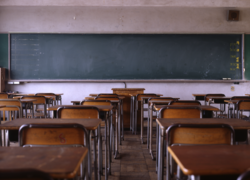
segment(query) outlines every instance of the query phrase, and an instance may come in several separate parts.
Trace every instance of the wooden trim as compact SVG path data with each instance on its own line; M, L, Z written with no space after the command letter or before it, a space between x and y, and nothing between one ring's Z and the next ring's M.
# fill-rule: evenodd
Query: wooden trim
M15 84L15 82L22 83L66 83L64 82L71 83L139 83L137 82L144 83L242 83L249 82L249 80L200 80L182 79L160 79L162 80L153 79L143 80L145 79L129 80L111 80L113 79L107 80L88 80L90 79L82 80L78 80L62 79L54 80L56 79L50 80L30 80L26 79L22 80L16 80L10 79L6 81L9 84Z

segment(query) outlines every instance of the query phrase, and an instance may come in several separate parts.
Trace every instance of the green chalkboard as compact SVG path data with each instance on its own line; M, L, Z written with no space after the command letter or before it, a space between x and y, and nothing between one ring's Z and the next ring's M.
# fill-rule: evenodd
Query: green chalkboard
M245 35L245 49L244 47L245 51L245 79L250 80L250 35Z
M183 35L179 34L11 34L11 79L22 80L22 79L37 80L63 79L74 80L125 80L140 79L144 80L163 79L196 79L219 80L223 78L242 79L242 62L241 51L242 35L224 35L188 34Z
M0 34L0 67L6 68L7 70L8 66L8 34Z

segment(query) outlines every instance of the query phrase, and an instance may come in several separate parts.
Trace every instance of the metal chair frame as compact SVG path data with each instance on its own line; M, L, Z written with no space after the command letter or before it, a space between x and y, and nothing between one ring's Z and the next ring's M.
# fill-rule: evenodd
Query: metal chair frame
M98 134L100 135L100 127L98 127L97 131L94 132L90 131L89 134L89 142L91 142L91 137L92 139L91 132L93 133L93 139L94 143L93 147L94 155L94 166L95 174L97 174L97 163L96 148L96 140L98 136L96 135ZM57 109L57 116L58 118L62 118L61 115L61 111L63 111L65 109L80 109L78 110L85 109L95 109L97 112L97 117L95 118L99 119L99 109L93 106L80 107L68 107L62 106ZM99 167L98 169L101 170L102 168L102 147L101 142L98 141L98 146L99 158L99 164L98 162ZM91 146L89 146L89 153L91 153ZM74 116L72 119L76 119ZM78 117L81 118L83 117ZM102 137L98 137L100 138Z
M81 178L86 177L87 179L91 179L91 153L90 149L89 136L88 132L85 127L79 124L23 124L19 129L19 146L24 147L49 147L53 146L58 147L68 147L66 146L75 147L87 147L89 151L88 152L88 158L85 159L85 162L82 162L80 168L80 170ZM24 144L23 141L23 134L25 130L29 129L30 128L73 128L73 129L77 128L81 129L84 133L84 142L81 144L74 144L60 145L54 144L56 145L40 145ZM85 174L86 170L88 166L88 173Z
M167 146L172 146L195 145L197 144L172 144L171 141L171 132L173 129L180 128L219 128L227 128L231 133L230 145L234 145L235 143L235 134L234 130L231 125L225 124L172 124L166 131L166 157L167 155L166 162L166 179L169 180L170 180L174 170L173 169L174 164L171 156L168 152ZM177 178L181 178L182 174L181 170L180 169L178 165L177 168ZM206 143L203 144L206 145ZM212 144L207 144L210 145ZM162 155L161 157L163 157Z

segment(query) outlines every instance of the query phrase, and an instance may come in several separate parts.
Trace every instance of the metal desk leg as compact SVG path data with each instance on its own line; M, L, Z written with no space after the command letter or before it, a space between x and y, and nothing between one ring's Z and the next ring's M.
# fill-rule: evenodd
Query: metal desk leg
M148 112L147 125L147 149L149 149L149 144L150 142L149 143L150 139L149 141L150 127L150 113L151 115L150 110L150 106L148 106Z
M144 144L143 138L144 130L144 100L142 97L141 102L141 144Z
M98 176L97 178L97 162L96 147L96 135L95 131L93 132L94 134L93 142L94 141L93 147L93 151L94 165L94 174L95 180L97 180Z
M5 130L5 147L6 147L10 146L9 137L9 130Z
M135 110L134 122L134 126L135 136L137 133L137 115L138 103L137 99L133 100L135 101L135 107L134 112Z
M88 131L89 137L89 144L88 159L88 170L89 180L93 179L92 178L92 168L91 153L91 131Z
M132 96L131 99L132 104L131 108L132 106L131 114L132 112L132 117L130 121L131 121L132 130L132 134L135 133L135 122L134 124L135 118L135 96Z
M1 138L2 144L0 145L4 147L6 143L5 142L6 138L5 140L5 130L1 130Z
M121 120L120 111L121 113L120 109L121 111L120 105L121 105L119 101L118 105L117 109L118 108L117 112L118 116L118 141L121 146Z
M105 180L109 179L108 178L108 165L107 167L108 156L107 149L109 145L108 144L108 140L109 138L107 134L108 126L108 122L107 115L106 113L105 124Z
M190 174L189 179L194 180L200 180L200 176L191 175Z
M151 155L151 158L154 160L155 159L153 154L152 147L152 133L153 129L152 131L153 127L153 106L152 103L149 109L150 113L150 121L149 126L150 130L149 135L149 151Z
M120 113L121 111L120 115L121 121L121 125L122 127L121 126L122 130L122 139L124 142L124 125L123 112L123 100L121 100Z
M159 134L158 133L159 140L158 145L159 143L158 148L158 169L157 174L158 178L156 179L161 180L163 180L163 159L164 157L163 154L164 156L163 151L163 138L161 130L160 129L158 130Z
M102 142L100 129L100 125L99 125L97 130L98 144L98 171L99 169L98 176L98 180L101 180L102 170Z
M118 128L118 113L116 108L116 129L115 133L116 135L114 145L115 143L115 153L114 158L116 159L119 152L118 151L118 135L119 137Z
M131 95L130 102L130 132L132 129L132 119L133 115L131 114L133 114L132 109L132 97Z

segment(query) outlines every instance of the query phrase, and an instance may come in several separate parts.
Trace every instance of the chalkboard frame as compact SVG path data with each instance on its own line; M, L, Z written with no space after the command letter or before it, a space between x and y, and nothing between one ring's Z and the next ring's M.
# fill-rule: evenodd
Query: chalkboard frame
M229 80L211 79L11 79L10 73L11 71L10 65L11 61L10 56L10 43L9 46L9 71L8 73L9 77L8 82L11 82L8 84L15 84L15 82L71 82L75 83L80 82L93 83L97 83L101 82L106 83L110 82L112 83L121 82L125 82L129 83L129 82L133 83L134 82L150 83L175 82L179 83L177 82L183 83L181 82L186 82L209 83L207 82L216 83L229 83L248 82L245 78L244 67L245 62L244 61L244 34L234 33L241 36L242 40L241 46L242 52L241 52L242 72L241 70L242 78L240 79L236 79L232 80L228 79ZM15 33L10 33L8 34L9 40L9 44L10 42L10 35L13 34L17 34ZM21 33L24 34L31 34L29 33ZM31 33L34 34L41 34L39 33ZM42 33L45 34L47 33ZM55 34L57 33L52 33ZM213 35L215 34L210 34Z

